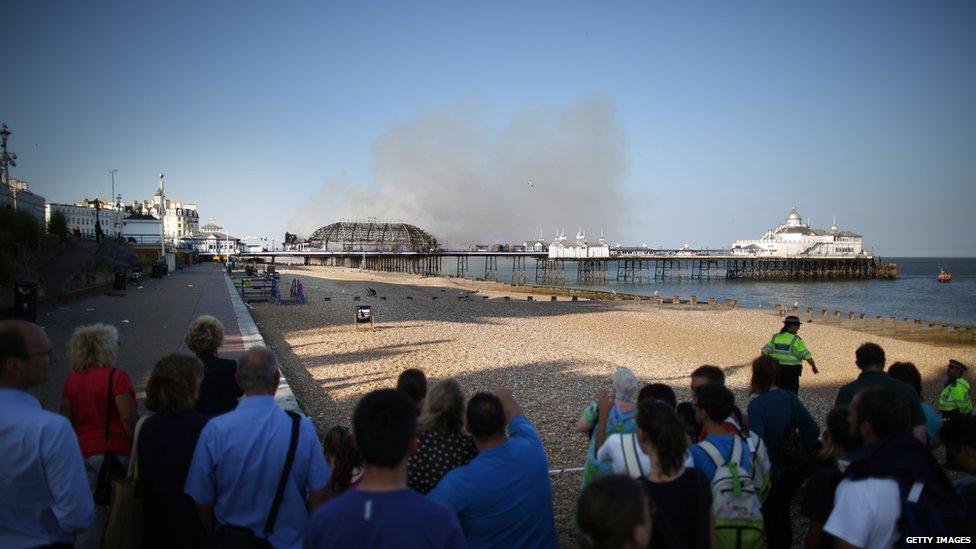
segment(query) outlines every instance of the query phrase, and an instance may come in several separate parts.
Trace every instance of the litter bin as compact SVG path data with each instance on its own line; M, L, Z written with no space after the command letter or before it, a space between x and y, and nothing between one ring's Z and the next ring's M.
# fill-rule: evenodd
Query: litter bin
M31 322L37 322L37 308L38 290L36 281L30 280L16 280L14 287L14 318Z
M114 274L113 290L126 290L126 273L123 271L116 271Z
M165 274L165 263L154 262L152 266L152 270L151 274L152 278L162 278Z

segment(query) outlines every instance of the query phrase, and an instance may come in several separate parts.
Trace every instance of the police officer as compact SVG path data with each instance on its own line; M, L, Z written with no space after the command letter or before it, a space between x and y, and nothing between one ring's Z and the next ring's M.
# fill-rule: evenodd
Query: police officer
M804 341L797 334L801 324L800 318L792 315L785 318L783 328L762 348L762 354L772 357L781 365L777 385L798 395L799 379L802 369L802 361L808 361L814 374L820 373L814 360Z
M967 366L957 360L951 359L947 367L947 380L944 384L939 400L939 408L946 425L958 418L972 413L973 409L969 382L962 376L967 370ZM945 467L949 469L957 470L954 452L947 447Z
M968 381L962 377L968 368L962 363L954 359L949 361L947 368L947 380L940 395L939 404L939 409L945 419L950 419L957 415L969 415L974 410Z

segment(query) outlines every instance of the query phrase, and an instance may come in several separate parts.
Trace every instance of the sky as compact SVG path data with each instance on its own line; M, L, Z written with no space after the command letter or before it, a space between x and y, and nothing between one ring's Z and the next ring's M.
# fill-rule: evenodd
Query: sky
M9 148L20 156L12 174L54 203L111 195L110 169L117 169L116 188L125 200L150 199L164 170L167 196L197 203L203 222L212 217L233 234L281 237L286 230L306 233L343 217L395 218L423 226L451 245L507 239L514 241L581 228L626 245L727 247L736 238L757 238L783 221L793 205L815 226L854 229L875 253L891 256L976 256L976 15L974 2L596 2L73 2L0 0L4 82L0 89L0 117L14 133Z

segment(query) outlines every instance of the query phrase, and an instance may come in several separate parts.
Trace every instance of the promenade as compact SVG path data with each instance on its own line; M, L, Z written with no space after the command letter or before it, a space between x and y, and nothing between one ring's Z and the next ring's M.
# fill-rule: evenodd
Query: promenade
M166 354L177 351L189 352L183 341L188 326L198 316L208 314L218 318L224 325L225 341L219 352L221 357L237 359L245 349L245 337L250 342L262 342L246 312L242 324L251 324L242 332L235 309L236 294L232 295L220 264L203 263L174 272L161 279L148 278L141 284L129 284L122 296L104 294L39 309L38 323L47 333L60 361L52 370L50 381L32 390L46 410L58 411L61 391L70 372L67 344L74 329L80 326L100 322L116 326L119 332L120 346L119 366L129 373L135 385L141 413L145 413L144 404L146 383L154 362ZM243 308L238 299L238 311Z

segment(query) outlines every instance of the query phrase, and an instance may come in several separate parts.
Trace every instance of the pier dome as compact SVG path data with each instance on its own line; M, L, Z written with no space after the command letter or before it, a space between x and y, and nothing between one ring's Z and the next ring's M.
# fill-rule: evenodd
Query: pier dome
M791 211L787 218L786 225L789 226L798 226L802 225L802 217L798 212L795 206L794 206Z
M437 250L439 245L436 239L428 232L416 226L400 222L382 222L370 219L365 221L350 221L344 220L324 226L315 231L307 241L310 248L332 251L400 251L429 252Z

